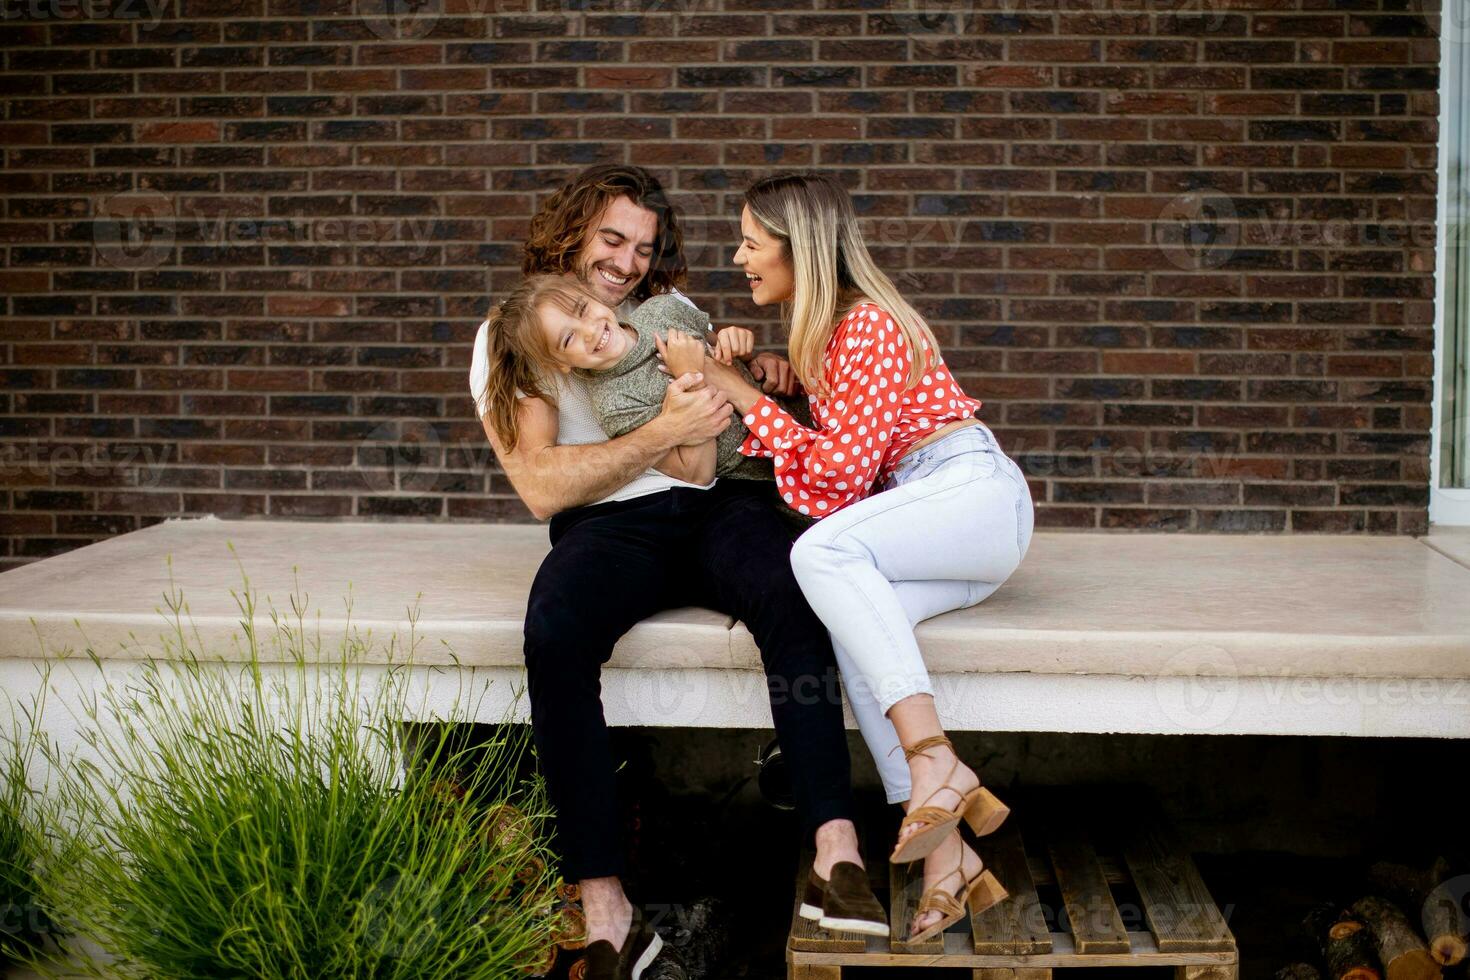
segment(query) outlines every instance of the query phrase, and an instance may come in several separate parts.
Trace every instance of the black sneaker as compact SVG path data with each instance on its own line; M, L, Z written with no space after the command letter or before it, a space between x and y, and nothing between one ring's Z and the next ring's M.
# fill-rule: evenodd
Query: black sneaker
M588 980L638 980L657 957L663 945L662 940L643 916L638 906L634 904L630 927L621 949L615 949L608 940L599 940L588 945L580 962L582 969L572 975Z

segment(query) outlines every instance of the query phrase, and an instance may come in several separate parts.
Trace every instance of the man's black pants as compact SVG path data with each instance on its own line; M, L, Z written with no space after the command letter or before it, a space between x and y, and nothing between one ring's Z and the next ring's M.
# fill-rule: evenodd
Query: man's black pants
M618 819L614 765L601 700L600 671L618 639L635 624L659 610L694 605L726 613L743 622L757 641L767 676L775 730L792 778L797 807L808 835L826 821L854 816L838 674L828 632L809 607L793 575L788 558L796 530L781 516L774 482L723 479L709 490L675 488L632 499L576 508L554 516L549 527L553 548L538 571L529 599L524 644L535 746L557 816L558 843L566 880L623 875L625 858Z

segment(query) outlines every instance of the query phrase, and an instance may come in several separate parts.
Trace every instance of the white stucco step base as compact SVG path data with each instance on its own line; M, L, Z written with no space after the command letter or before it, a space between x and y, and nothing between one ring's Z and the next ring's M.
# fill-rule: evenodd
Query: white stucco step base
M1197 677L1009 672L934 675L936 698L945 729L960 731L1162 734L1246 734L1470 738L1470 680L1426 678ZM768 729L772 724L766 678L759 671L741 670L605 668L601 679L607 723L618 726ZM501 667L452 669L426 666L406 668L413 682L404 720L446 718L459 704L461 716L485 723L529 719L523 669ZM76 717L59 706L79 704L104 684L122 684L145 669L141 661L74 658L49 664L53 711L45 719L53 737L68 745L76 739ZM20 704L39 690L44 662L0 659L0 685ZM389 668L381 665L363 665L365 689L370 690ZM241 664L225 664L222 669L239 672ZM855 727L851 714L846 712L848 728Z

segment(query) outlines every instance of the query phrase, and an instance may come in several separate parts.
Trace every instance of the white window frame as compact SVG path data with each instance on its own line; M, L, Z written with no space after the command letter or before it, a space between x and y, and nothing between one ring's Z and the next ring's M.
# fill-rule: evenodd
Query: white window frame
M1429 521L1431 525L1456 526L1470 525L1470 487L1440 487L1441 443L1444 421L1442 414L1444 391L1448 373L1445 362L1447 331L1445 312L1445 282L1447 267L1447 237L1449 154L1449 114L1451 81L1461 69L1460 60L1467 56L1465 40L1457 25L1446 24L1441 36L1440 106L1438 152L1439 193L1437 206L1435 314L1434 323L1435 350L1432 419ZM1470 124L1470 116L1462 116L1462 125ZM1470 391L1461 396L1470 399ZM1470 244L1462 241L1461 248Z

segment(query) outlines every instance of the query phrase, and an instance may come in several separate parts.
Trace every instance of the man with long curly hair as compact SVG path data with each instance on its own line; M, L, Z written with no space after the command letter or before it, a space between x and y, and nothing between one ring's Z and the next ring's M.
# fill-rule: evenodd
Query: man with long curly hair
M611 749L601 701L600 672L618 639L636 623L660 610L688 606L708 607L742 620L757 642L769 681L772 715L806 833L853 914L886 935L886 914L869 889L858 850L840 688L828 631L807 605L788 562L795 530L784 518L774 482L724 479L705 486L684 482L651 468L676 446L705 443L731 423L731 407L694 373L671 380L660 415L632 433L608 441L576 376L559 372L538 385L554 402L518 389L516 445L503 445L485 407L490 386L514 383L489 374L489 318L477 335L470 380L488 438L511 483L536 517L550 520L551 551L538 571L529 596L524 645L534 741L555 809L563 876L580 883L589 942L580 968L589 980L636 980L662 946L657 935L622 890L625 865ZM586 170L549 197L533 220L524 252L523 273L575 275L624 321L638 303L656 294L677 293L686 271L677 217L656 178L638 166L606 166ZM767 354L750 367L770 392L792 392L792 372L784 359Z

